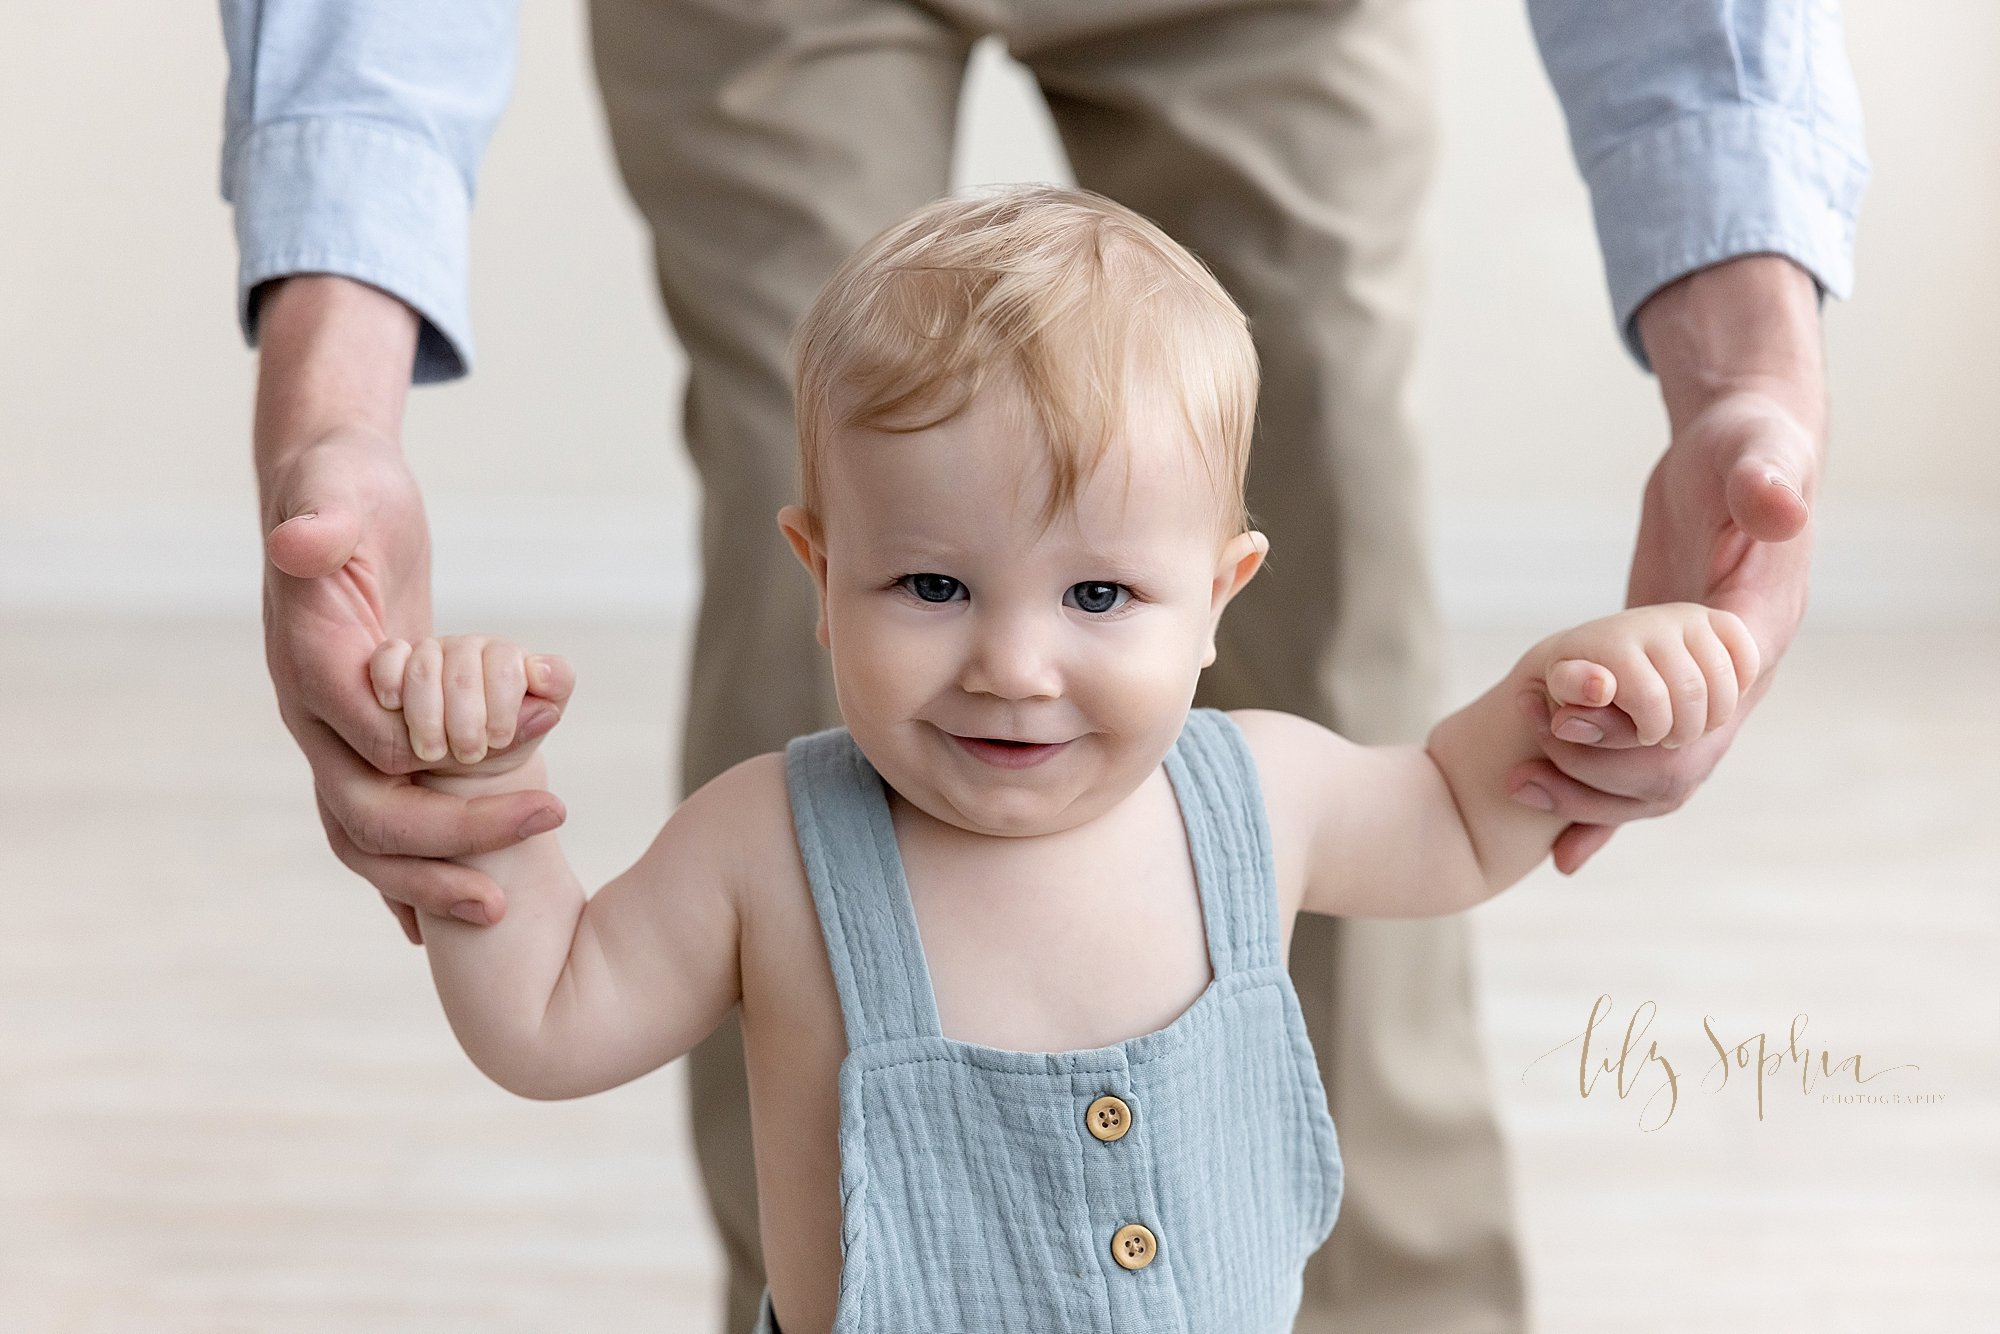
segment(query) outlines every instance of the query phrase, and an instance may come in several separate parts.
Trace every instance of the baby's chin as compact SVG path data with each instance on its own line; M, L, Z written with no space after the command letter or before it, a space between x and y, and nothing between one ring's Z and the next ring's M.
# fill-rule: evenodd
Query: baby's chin
M988 778L973 771L966 773L943 772L926 762L900 767L892 760L888 769L876 766L894 795L930 819L964 833L995 838L1034 838L1061 834L1095 820L1123 802L1140 784L1089 782L1088 777L1050 775L1057 781L1013 783L1003 776ZM1048 762L1054 764L1087 757L1059 756Z
M908 792L891 784L892 789L908 804L934 820L969 834L997 838L1035 838L1063 833L1088 822L1117 801L1058 804L1050 802L982 801L972 797L949 798L943 792L912 783Z

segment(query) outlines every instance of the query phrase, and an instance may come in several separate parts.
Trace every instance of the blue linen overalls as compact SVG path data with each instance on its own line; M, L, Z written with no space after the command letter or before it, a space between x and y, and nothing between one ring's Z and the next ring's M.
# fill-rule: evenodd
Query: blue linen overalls
M788 785L798 839L837 987L850 1051L839 1069L843 1265L834 1334L1144 1331L1148 1334L1288 1334L1300 1301L1302 1267L1332 1230L1343 1176L1335 1134L1293 986L1281 959L1270 838L1253 759L1238 727L1220 710L1194 709L1165 762L1189 838L1214 980L1190 1008L1166 1028L1110 1047L1050 1054L1003 1050L944 1038L882 781L843 727L796 739L787 746ZM767 1290L754 1334L780 1334Z

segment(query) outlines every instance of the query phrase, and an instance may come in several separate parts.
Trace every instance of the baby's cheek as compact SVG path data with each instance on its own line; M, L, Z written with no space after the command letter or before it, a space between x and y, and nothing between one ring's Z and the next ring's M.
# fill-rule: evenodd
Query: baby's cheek
M835 677L840 689L843 707L874 710L894 707L897 699L928 694L950 672L952 659L949 637L936 628L899 622L895 617L859 614L835 618L832 624L830 649Z

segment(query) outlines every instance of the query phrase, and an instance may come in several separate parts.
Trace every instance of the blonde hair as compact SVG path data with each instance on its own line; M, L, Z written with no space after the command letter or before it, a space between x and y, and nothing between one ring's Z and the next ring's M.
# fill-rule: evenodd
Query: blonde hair
M1225 538L1249 528L1244 489L1258 386L1257 361L1245 318L1207 268L1154 224L1123 206L1091 192L1047 186L1014 187L935 201L876 236L840 265L798 327L793 343L801 505L817 526L824 516L825 457L832 435L851 426L898 433L926 430L961 413L995 376L1014 375L1041 427L1053 482L1040 519L1045 527L1068 507L1126 423L1128 385L1143 380L1175 397L1213 489Z

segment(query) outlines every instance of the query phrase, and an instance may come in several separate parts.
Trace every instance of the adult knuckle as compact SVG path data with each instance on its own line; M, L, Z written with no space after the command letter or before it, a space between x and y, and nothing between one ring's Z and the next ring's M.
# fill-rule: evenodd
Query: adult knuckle
M1639 794L1648 804L1659 808L1659 814L1676 810L1688 800L1699 784L1678 767L1671 766L1650 776Z
M403 772L410 767L410 756L405 742L398 736L392 733L372 733L362 741L361 757L374 769L385 774L395 774Z

